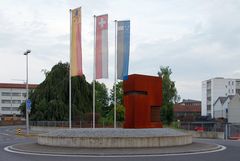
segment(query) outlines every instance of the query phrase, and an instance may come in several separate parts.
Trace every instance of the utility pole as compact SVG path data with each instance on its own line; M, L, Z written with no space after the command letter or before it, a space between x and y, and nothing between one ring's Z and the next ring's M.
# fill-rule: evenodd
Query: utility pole
M26 57L26 125L27 135L29 135L29 112L27 108L27 101L29 97L28 90L28 54L32 51L30 50L26 50L28 51L24 52L24 54Z

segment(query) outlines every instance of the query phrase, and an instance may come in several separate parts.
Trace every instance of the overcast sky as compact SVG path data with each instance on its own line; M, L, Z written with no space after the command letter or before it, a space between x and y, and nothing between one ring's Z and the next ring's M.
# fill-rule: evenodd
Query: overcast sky
M41 83L45 77L41 70L44 69L51 70L51 67L60 61L65 62L69 61L69 10L81 6L82 8L82 31L83 61L83 71L88 81L92 82L93 68L93 15L105 14L109 14L109 80L100 80L111 87L113 83L114 59L114 20L131 20L131 41L129 74L136 73L150 75L157 75L160 66L169 66L173 73L171 78L175 81L177 89L182 99L201 99L201 81L214 77L240 78L240 0L20 0L0 0L0 82L23 83L26 74L25 69L26 57L22 54L28 49L32 50L29 56L29 83Z

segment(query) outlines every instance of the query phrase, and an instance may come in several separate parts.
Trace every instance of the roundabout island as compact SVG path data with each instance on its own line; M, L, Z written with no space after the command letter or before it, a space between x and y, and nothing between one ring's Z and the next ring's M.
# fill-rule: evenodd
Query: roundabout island
M209 153L221 151L226 148L220 145L200 142L192 142L192 136L173 129L165 128L160 129L61 129L49 132L49 133L39 135L36 141L29 143L12 145L5 148L6 151L14 153L29 155L57 156L70 157L134 157L157 156L164 156L187 155Z
M49 132L49 133L39 135L37 141L39 145L43 145L61 147L67 147L90 148L148 148L165 147L174 146L187 145L192 143L192 136L176 130L168 128L161 128L139 129L123 129L119 128L115 129L114 128L104 129L100 128L92 129L85 128L81 129L61 129Z

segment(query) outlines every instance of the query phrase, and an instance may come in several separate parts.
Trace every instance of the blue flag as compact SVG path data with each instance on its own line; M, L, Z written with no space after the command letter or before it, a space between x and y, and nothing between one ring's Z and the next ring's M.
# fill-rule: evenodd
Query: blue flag
M130 43L130 21L118 21L117 26L117 78L123 80L127 80L128 78L129 57Z

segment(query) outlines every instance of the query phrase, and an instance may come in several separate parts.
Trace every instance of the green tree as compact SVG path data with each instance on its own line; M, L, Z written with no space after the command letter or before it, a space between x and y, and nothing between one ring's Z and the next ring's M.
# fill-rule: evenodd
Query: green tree
M170 70L169 66L165 67L162 67L161 65L160 70L158 73L158 76L162 78L163 97L163 104L161 108L161 118L164 123L169 125L173 120L174 116L173 109L174 103L179 101L180 100L180 96L177 94L177 90L175 86L175 82L171 80L170 76L172 73L171 68Z
M53 67L50 72L45 72L46 79L30 94L30 98L32 102L32 107L30 115L30 120L42 120L57 121L68 120L69 112L68 113L69 101L69 63L62 63L60 62ZM72 77L72 116L73 120L82 119L84 114L92 111L92 85L87 82L84 75L81 77ZM25 102L19 107L24 115L25 112Z
M117 118L116 118L118 122L122 122L124 121L124 117L125 109L123 103L123 82L121 81L116 84L116 96L117 100L116 103L117 101L116 108ZM114 85L113 87L110 91L110 99L109 112L107 113L105 119L104 117L104 122L108 123L106 124L111 124L113 123L114 113Z
M101 114L101 117L106 117L107 113L111 110L109 106L109 102L108 91L106 85L104 83L100 83L96 81L95 84L96 100L96 112Z
M117 82L116 87L116 94L117 102L116 100L117 104L119 104L123 105L123 82L121 81L119 82ZM110 92L110 104L114 104L114 85Z
M102 118L102 121L106 122L105 123L105 124L110 125L112 125L114 121L113 122L114 118L114 106L112 103L109 107L112 109L106 114L106 117ZM116 117L117 122L121 122L121 124L124 120L125 108L123 105L119 104L116 105L116 109L117 119Z

